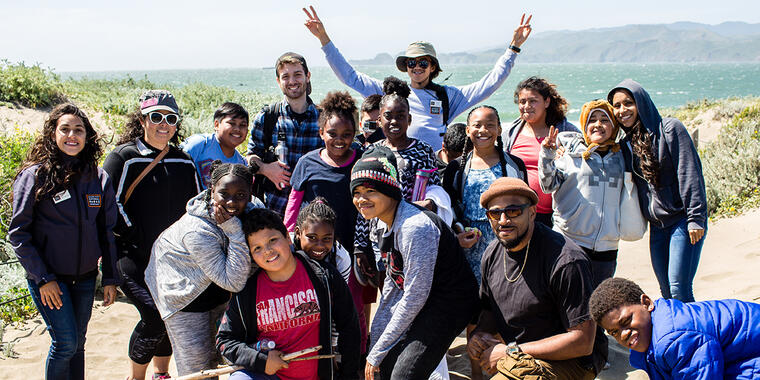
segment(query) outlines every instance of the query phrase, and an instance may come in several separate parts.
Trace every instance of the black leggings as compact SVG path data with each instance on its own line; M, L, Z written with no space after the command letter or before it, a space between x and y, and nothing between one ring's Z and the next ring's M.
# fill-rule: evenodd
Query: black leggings
M154 356L172 356L172 348L163 322L147 287L144 281L144 268L140 268L130 259L125 257L119 260L118 268L122 277L121 289L137 309L142 319L136 325L130 338L128 353L129 358L136 363L143 365L148 364Z
M380 364L380 379L387 380L428 379L446 353L453 340L463 331L477 308L478 304L471 302L461 302L458 307L424 307L413 321L405 335L391 349Z

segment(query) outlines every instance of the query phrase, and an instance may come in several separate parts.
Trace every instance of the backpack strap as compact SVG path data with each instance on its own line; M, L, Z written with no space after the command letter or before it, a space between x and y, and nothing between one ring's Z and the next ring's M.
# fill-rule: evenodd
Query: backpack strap
M263 141L265 149L269 149L272 145L272 138L274 130L278 120L281 106L281 102L279 101L270 105L266 105L262 108L262 112L264 112L263 129Z
M436 96L442 103L442 109L443 125L448 127L449 117L449 100L448 95L444 86L434 83L431 80L424 88L434 92Z

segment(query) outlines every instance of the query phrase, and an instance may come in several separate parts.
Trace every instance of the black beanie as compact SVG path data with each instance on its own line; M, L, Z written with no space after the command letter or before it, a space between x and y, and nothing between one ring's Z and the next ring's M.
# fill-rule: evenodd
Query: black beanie
M351 193L360 185L369 187L395 200L400 201L402 197L401 190L398 180L396 158L392 151L387 147L376 145L372 145L361 157L352 168L350 186Z

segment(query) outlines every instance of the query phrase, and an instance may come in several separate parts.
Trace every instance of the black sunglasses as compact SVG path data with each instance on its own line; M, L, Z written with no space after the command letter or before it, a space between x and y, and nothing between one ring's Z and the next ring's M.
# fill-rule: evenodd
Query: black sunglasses
M413 59L407 59L406 64L407 68L414 69L418 64L421 69L425 69L429 67L431 63L430 62L429 60L425 59L421 59L417 60Z
M504 213L510 220L518 217L522 214L525 209L531 206L530 202L529 204L516 205L511 205L504 208L498 209L492 209L486 210L486 214L488 218L494 221L499 221Z
M179 115L173 113L167 114L163 114L159 112L150 112L148 115L150 121L154 124L159 124L165 120L166 124L171 126L175 126L179 121Z

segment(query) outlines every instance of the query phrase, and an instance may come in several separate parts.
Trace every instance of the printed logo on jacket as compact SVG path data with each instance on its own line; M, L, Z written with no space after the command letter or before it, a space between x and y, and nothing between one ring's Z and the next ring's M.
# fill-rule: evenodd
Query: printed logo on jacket
M320 321L320 309L314 289L309 289L304 291L299 291L289 295L279 297L261 301L256 304L257 314L257 322L260 332L278 331L300 326L303 326Z

